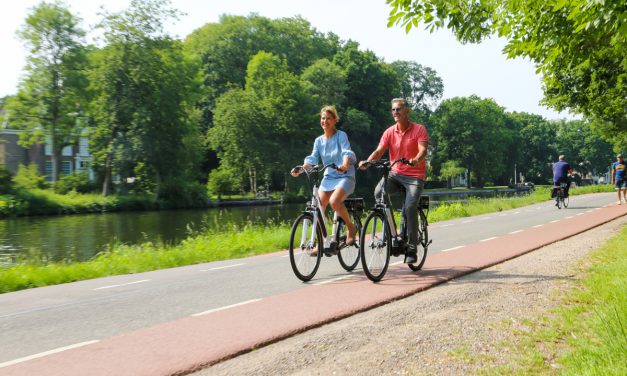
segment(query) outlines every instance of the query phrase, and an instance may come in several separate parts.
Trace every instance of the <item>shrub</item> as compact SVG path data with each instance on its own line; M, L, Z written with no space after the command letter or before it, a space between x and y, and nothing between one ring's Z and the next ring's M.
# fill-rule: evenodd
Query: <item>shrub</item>
M44 189L48 186L45 180L45 176L40 175L38 171L38 166L35 164L31 164L27 166L20 164L16 175L12 178L13 184L14 182L16 188L33 189Z
M74 174L62 176L57 182L53 183L52 187L55 193L62 194L66 194L71 191L74 191L80 193L88 193L94 191L96 187L94 183L89 180L88 172L82 171Z
M208 177L207 187L207 191L211 194L220 196L224 194L238 190L241 184L239 177L231 170L226 168L220 167L212 171L211 171Z
M4 165L0 165L0 194L6 194L11 192L13 187L13 180L12 182L13 175Z

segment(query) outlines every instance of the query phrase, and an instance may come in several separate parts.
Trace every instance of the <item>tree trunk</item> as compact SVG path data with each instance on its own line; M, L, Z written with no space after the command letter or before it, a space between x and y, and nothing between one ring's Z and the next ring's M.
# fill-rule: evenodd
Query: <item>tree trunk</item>
M57 146L57 140L56 135L53 129L50 135L51 162L52 168L51 176L51 180L54 184L59 178L59 167L61 156L61 150Z
M112 176L112 167L111 156L107 156L107 158L105 164L105 171L103 184L102 195L106 197L110 195L111 194Z

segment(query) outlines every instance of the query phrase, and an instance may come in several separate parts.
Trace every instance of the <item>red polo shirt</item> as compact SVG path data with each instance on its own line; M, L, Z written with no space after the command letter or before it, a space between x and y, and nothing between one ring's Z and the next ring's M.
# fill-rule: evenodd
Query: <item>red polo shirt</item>
M397 124L390 126L383 134L380 141L379 146L389 149L390 160L393 161L402 158L410 159L415 157L418 152L418 146L419 142L429 142L429 137L426 129L424 125L414 123L410 123L408 127L403 133L399 130ZM410 166L402 163L398 163L393 167L392 171L401 174L418 178L425 181L426 171L426 162L424 159L415 166Z

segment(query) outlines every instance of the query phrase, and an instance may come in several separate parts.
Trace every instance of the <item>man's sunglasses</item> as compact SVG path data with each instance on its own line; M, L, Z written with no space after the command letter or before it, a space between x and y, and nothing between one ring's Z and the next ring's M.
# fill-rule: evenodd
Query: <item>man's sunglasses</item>
M398 107L396 108L392 108L391 111L396 113L400 113L403 109L402 107Z

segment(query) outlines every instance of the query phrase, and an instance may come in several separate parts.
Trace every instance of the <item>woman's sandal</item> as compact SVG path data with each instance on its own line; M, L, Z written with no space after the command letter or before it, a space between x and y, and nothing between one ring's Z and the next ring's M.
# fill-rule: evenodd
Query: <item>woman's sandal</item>
M348 231L348 225L347 228L347 232L346 243L345 241L346 246L351 246L355 244L355 240L356 234L354 234L351 238L349 235L350 231ZM357 230L355 225L353 223L353 234Z

